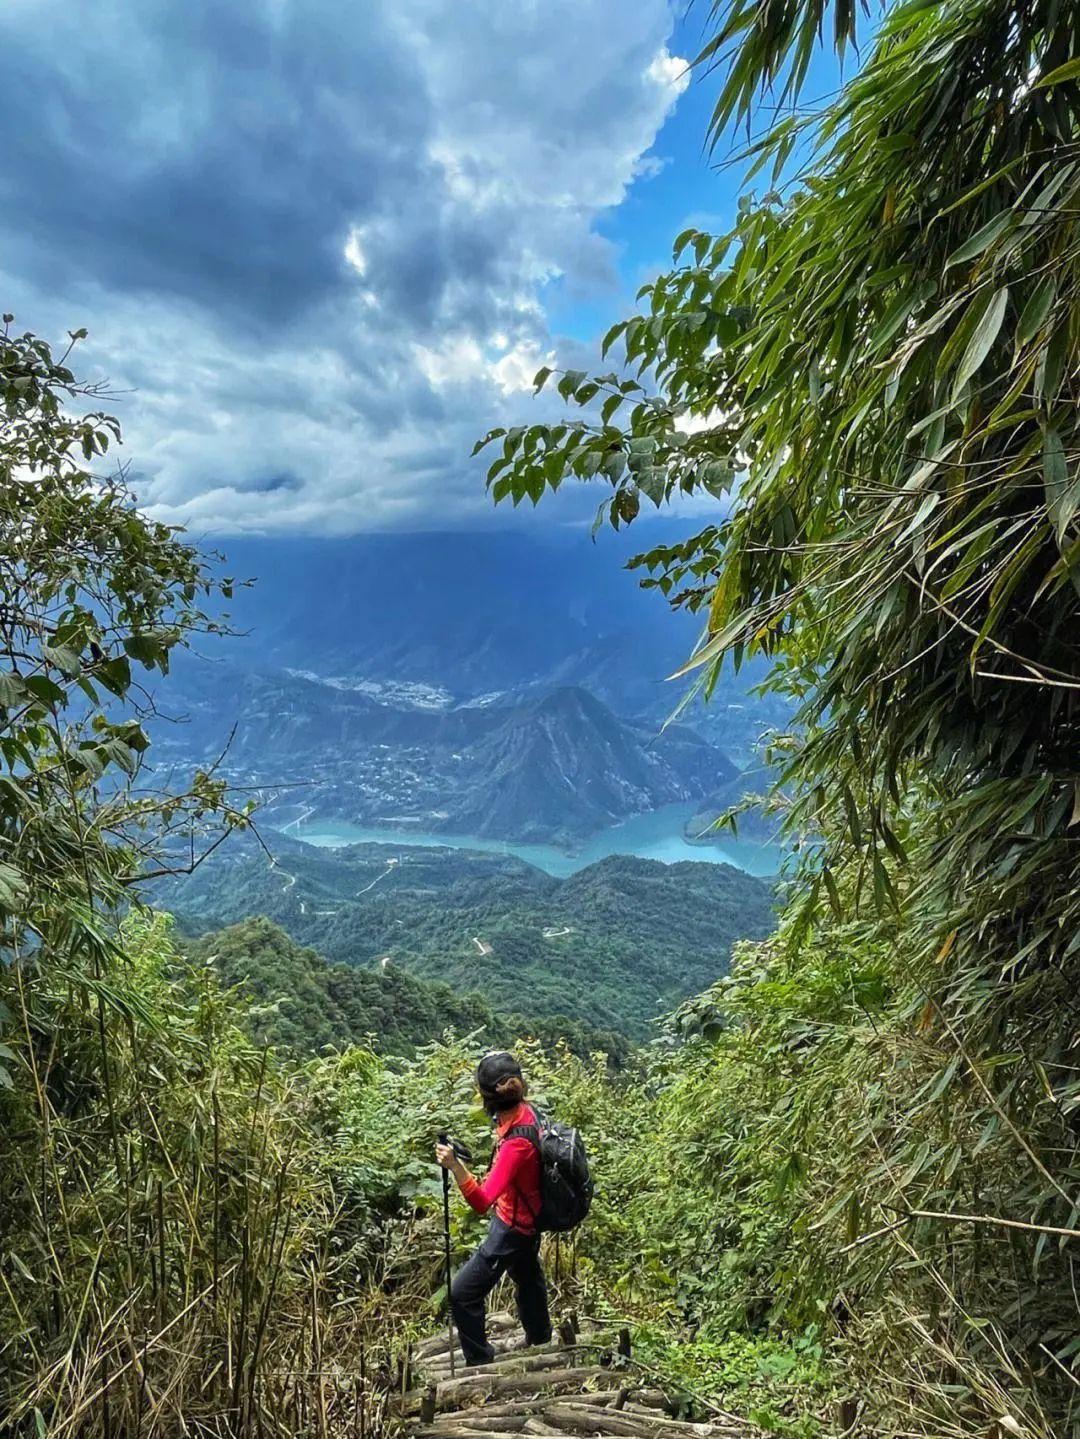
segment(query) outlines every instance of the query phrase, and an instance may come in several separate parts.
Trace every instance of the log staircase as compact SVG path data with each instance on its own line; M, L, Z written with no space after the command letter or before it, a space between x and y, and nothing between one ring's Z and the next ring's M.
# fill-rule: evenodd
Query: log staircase
M517 1323L510 1314L496 1314L489 1319L489 1333L497 1356L492 1364L465 1370L459 1352L453 1362L447 1334L430 1338L418 1346L407 1361L399 1407L404 1439L514 1439L521 1435L557 1436L561 1439L752 1439L754 1427L718 1410L702 1423L675 1418L673 1401L651 1381L647 1384L631 1359L627 1331L615 1336L597 1327L580 1331L572 1319L562 1321L558 1341L529 1349L514 1337Z

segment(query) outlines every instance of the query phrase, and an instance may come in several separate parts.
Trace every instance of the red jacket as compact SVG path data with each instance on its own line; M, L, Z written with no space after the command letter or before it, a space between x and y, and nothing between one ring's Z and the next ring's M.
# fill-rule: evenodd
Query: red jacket
M496 1122L496 1145L492 1166L482 1183L466 1172L460 1183L462 1195L476 1213L485 1214L494 1204L497 1217L510 1227L526 1234L534 1234L541 1203L541 1182L540 1159L536 1146L523 1136L504 1137L510 1129L522 1125L538 1125L537 1116L530 1106L523 1102L502 1116Z

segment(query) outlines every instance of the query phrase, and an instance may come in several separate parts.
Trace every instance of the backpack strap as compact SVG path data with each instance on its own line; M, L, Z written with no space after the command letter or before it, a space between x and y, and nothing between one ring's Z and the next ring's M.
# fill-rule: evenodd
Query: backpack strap
M514 1125L503 1137L504 1140L517 1137L524 1138L532 1144L541 1162L542 1170L542 1154L540 1140L540 1130L538 1124ZM543 1208L543 1198L540 1199L540 1206L534 1212L522 1194L521 1198L535 1225L538 1221Z
M504 1139L519 1137L529 1140L538 1151L540 1147L540 1133L539 1126L535 1124L515 1125L505 1133Z

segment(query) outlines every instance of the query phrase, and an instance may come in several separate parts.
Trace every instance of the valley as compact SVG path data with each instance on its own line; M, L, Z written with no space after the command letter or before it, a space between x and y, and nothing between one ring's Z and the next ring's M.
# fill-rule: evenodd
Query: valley
M177 658L152 721L156 780L206 767L257 804L256 830L236 835L192 874L158 882L151 896L229 982L248 984L267 1007L260 1034L304 1049L376 1034L379 1046L398 1053L450 1029L475 1029L492 1039L528 1032L616 1055L649 1035L657 1018L728 970L733 942L765 936L773 925L773 881L783 858L770 829L752 823L737 839L710 831L711 819L761 778L754 759L758 734L784 715L751 691L751 675L732 675L709 706L688 710L690 722L665 723L680 694L665 683L695 639L609 555L604 565L580 532L512 535L366 535L340 541L238 541L231 559L262 582L238 587L224 654L207 645Z
M280 926L293 940L332 962L383 975L399 970L418 980L443 982L458 996L478 995L496 1012L561 1025L565 1034L580 1024L640 1041L658 1017L727 971L734 941L764 937L773 927L773 885L722 863L669 863L612 855L560 879L507 854L438 848L360 844L325 849L275 835L271 863L254 835L239 835L191 875L159 881L150 895L155 906L172 912L190 937L209 934L256 916Z
M189 664L177 674L173 702L184 705L186 723L157 727L158 767L218 762L218 772L239 788L256 790L269 822L280 828L314 818L402 831L412 829L525 843L551 843L568 847L619 821L678 802L702 801L737 778L737 769L723 751L686 726L673 725L662 731L649 722L621 719L584 688L563 687L525 697L434 707L407 708L376 701L362 691L290 672L232 672L226 684L214 668Z
M304 822L316 836L339 824L370 832L460 837L553 847L571 854L614 826L674 805L691 805L708 818L740 795L740 773L754 764L761 732L786 723L787 711L778 699L754 693L754 667L724 677L709 705L695 704L675 723L667 723L682 691L664 682L694 646L697 624L671 613L623 567L627 549L621 536L604 536L605 562L583 533L558 531L540 538L520 534L359 536L346 540L230 541L229 569L254 583L238 583L230 613L220 622L233 633L219 649L211 640L175 659L166 682L150 697L155 776L169 783L195 766L211 766L240 791L255 795L268 824L278 829ZM687 835L703 835L705 820L685 826Z

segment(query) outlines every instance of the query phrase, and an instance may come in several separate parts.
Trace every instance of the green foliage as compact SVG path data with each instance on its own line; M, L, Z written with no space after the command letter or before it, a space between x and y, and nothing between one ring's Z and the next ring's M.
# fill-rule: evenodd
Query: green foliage
M293 1435L304 1430L313 1402L325 1406L332 1423L354 1423L362 1346L369 1379L367 1421L376 1425L397 1340L432 1327L441 1298L440 1186L432 1157L434 1134L448 1121L483 1147L488 1120L473 1104L476 1040L427 1047L415 1060L390 1062L359 1046L302 1065L251 1038L265 1016L222 987L209 964L185 961L172 947L165 917L128 920L101 975L114 1007L103 1029L96 1006L61 977L43 974L32 988L14 984L15 1037L8 1051L13 1085L0 1093L0 1292L0 1426L5 1434L147 1432ZM473 1242L480 1221L461 1215L460 1247Z
M618 1037L643 1038L656 1018L723 972L734 940L767 935L773 924L772 885L722 865L664 864L613 856L560 881L518 861L457 852L366 846L327 851L274 839L280 866L272 870L261 852L235 841L194 875L158 886L153 897L191 929L232 923L255 913L266 915L332 961L367 969L389 956L392 965L422 980L447 983L460 994L478 993L500 1015L524 1015L541 1035L565 1034L582 1053L597 1047L625 1050ZM297 878L287 887L282 870ZM386 859L400 859L389 874Z
M208 958L219 945L239 971L249 956L283 965L282 984L292 987L295 965L319 966L259 920L211 940L195 962L174 953L162 919L129 922L103 980L129 1021L106 1026L103 1062L96 1010L61 984L37 984L16 1027L29 1038L12 1049L16 1086L0 1103L11 1146L0 1162L0 1280L10 1301L11 1327L0 1332L0 1417L15 1430L77 1422L90 1434L113 1430L146 1403L160 1432L230 1416L231 1431L293 1432L311 1395L294 1376L307 1370L311 1331L347 1382L327 1381L328 1393L351 1405L358 1344L366 1339L371 1364L398 1335L431 1330L443 1300L440 1234L441 1188L431 1155L434 1134L446 1126L470 1144L482 1165L489 1146L490 1122L478 1105L472 1075L483 1044L474 1036L427 1045L405 1059L354 1047L298 1065L260 1048L251 1036L267 1023L267 1010L221 988ZM733 1404L788 1435L812 1435L811 1410L827 1392L812 1326L758 1335L731 1280L716 1288L717 1235L708 1211L714 1195L686 1163L688 1141L706 1156L717 1139L710 1122L751 1076L748 1069L724 1068L730 1087L705 1105L691 1077L714 1061L706 1041L691 1043L683 1066L666 1041L616 1084L604 1054L584 1061L565 1046L517 1042L538 1104L585 1128L600 1184L594 1214L573 1250L584 1305L637 1318L641 1354L680 1390ZM456 1261L474 1245L484 1223L456 1203L452 1236ZM141 1370L123 1370L132 1335L138 1335Z
M722 10L702 59L722 72L713 136L732 118L747 120L754 167L770 166L781 190L743 200L730 235L680 235L673 270L643 290L648 307L609 334L638 377L562 375L558 386L574 417L506 432L489 477L496 498L536 498L569 477L610 485L605 511L615 525L682 490L733 494L714 526L637 559L653 584L706 619L706 634L686 669L708 694L725 663L762 655L774 665L768 685L801 703L779 780L804 863L789 890L779 946L761 957L761 971L694 1009L705 1029L727 1023L708 1072L734 1105L686 1174L733 1174L739 1192L714 1194L711 1212L734 1218L731 1297L760 1290L767 1312L793 1324L821 1316L845 1370L863 1377L879 1432L1062 1434L1076 1432L1077 1310L1068 1249L1077 1237L1076 1037L1073 1006L1080 941L1080 855L1074 835L1080 746L1080 462L1077 198L1080 193L1080 104L1075 13L1052 3L895 4L883 18L862 67L820 112L783 114L754 135L760 92L797 96L825 13L816 3L777 8L742 2ZM836 45L855 37L855 9L834 7ZM796 144L805 158L798 180L782 183ZM599 391L620 397L596 415Z
M664 1378L671 1394L682 1398L690 1413L702 1413L698 1395L722 1401L724 1407L744 1417L767 1434L779 1434L791 1439L815 1439L827 1431L821 1417L828 1409L832 1394L822 1362L821 1344L813 1332L781 1337L733 1331L726 1323L708 1324L690 1337L684 1329L644 1319L636 1325L634 1351Z

